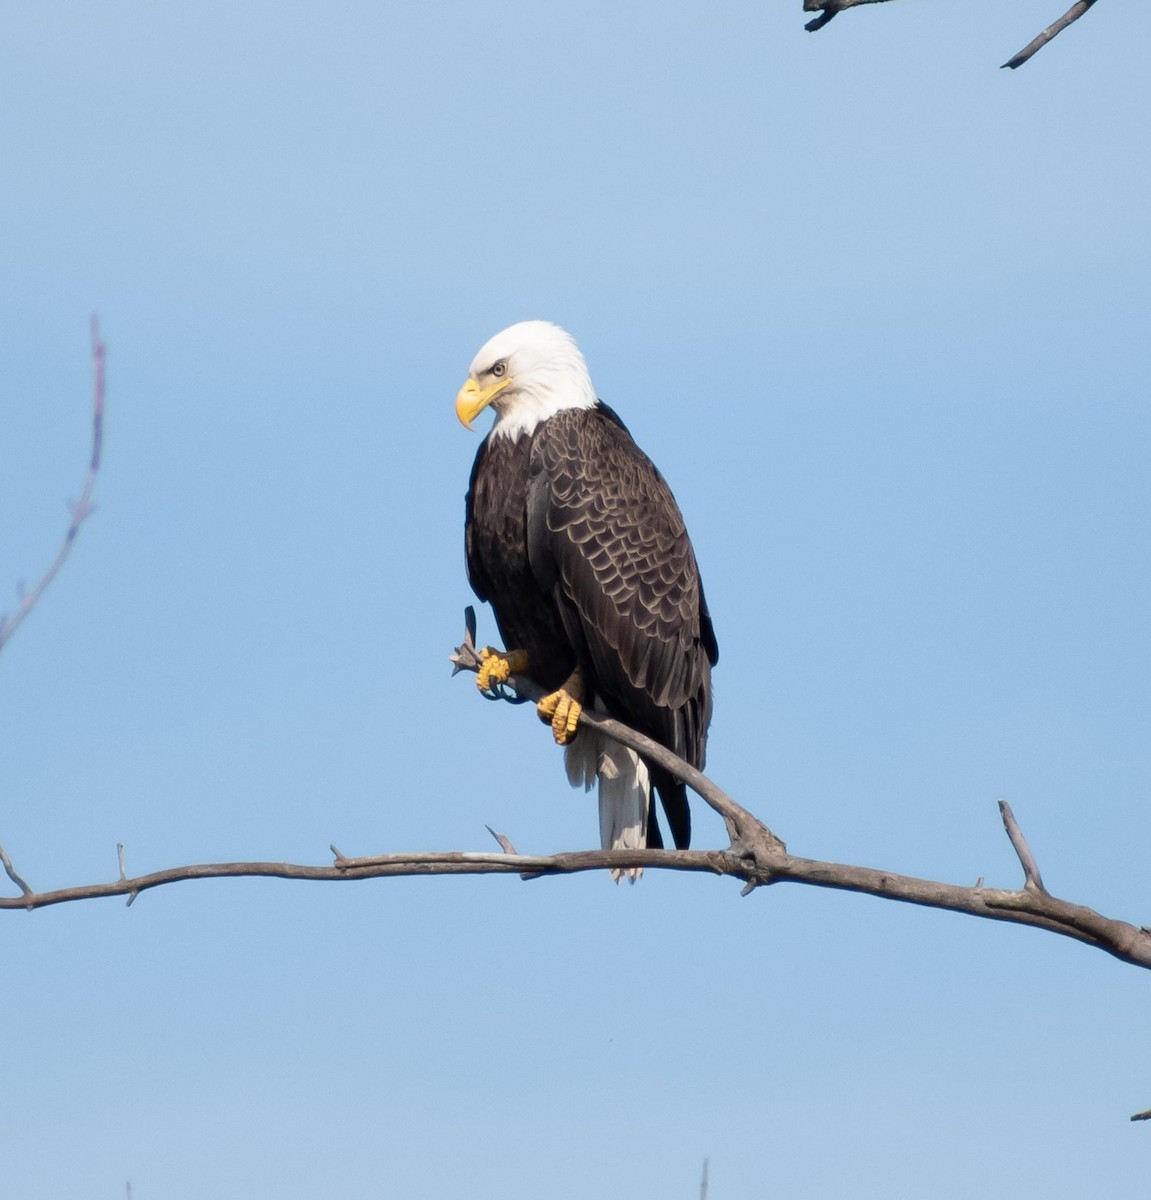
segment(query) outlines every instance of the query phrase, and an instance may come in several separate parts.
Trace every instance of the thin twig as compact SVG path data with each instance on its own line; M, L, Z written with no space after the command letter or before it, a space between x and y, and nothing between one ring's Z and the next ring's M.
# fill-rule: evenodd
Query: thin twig
M0 862L11 881L19 887L26 898L34 896L34 892L24 879L16 872L9 856L4 848L0 845Z
M1025 63L1040 49L1071 24L1077 20L1093 6L1096 0L1077 0L1065 14L1035 37L1027 46L1002 65L1002 69L1016 69Z
M126 880L125 857L125 848L123 843L117 843L117 851L119 874L119 879L122 881ZM138 896L138 891L132 890L129 894L126 901L126 907L130 907L134 903Z
M498 832L489 825L485 827L500 846L504 853L514 855L518 853L515 847L507 837L503 834Z
M1035 859L1008 802L1001 799L998 804L1004 827L1024 871L1025 881L1025 888L1038 891L1044 895L1048 894Z
M518 853L515 847L510 840L503 834L496 831L490 825L484 826L501 847L504 853L511 855L517 855ZM540 877L538 873L524 872L519 876L522 880L526 881Z
M105 383L105 347L99 336L98 319L93 315L91 322L91 349L94 372L93 401L93 438L89 466L80 498L72 507L72 519L56 557L33 589L22 595L16 611L9 617L0 620L0 651L36 605L69 556L81 525L94 510L91 502L100 466L102 445Z
M1132 1115L1129 1119L1133 1122L1151 1120L1151 1109L1148 1109Z

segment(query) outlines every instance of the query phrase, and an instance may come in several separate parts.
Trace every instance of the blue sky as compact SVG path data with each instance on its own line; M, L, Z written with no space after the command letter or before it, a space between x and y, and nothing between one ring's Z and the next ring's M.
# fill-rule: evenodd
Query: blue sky
M351 855L405 849L489 849L488 823L529 853L593 845L594 800L569 791L549 737L525 711L481 703L445 660L463 630L462 498L477 439L455 423L453 397L479 344L512 320L546 316L576 334L599 388L672 482L695 539L722 649L709 773L804 855L1010 887L1020 877L994 803L1011 800L1053 892L1136 922L1148 920L1151 768L1148 269L1145 32L1118 3L1102 4L1017 73L996 68L1060 13L1050 1L882 4L805 35L799 3L692 4L41 3L8 11L0 58L0 596L35 578L54 551L87 462L90 312L99 312L110 352L106 455L95 514L62 575L0 661L0 841L38 889L115 877L118 840L134 873L190 862L259 858L324 863L331 841ZM199 1198L389 1197L695 1196L704 1156L711 1156L711 1198L1145 1196L1148 1128L1125 1119L1151 1103L1146 974L1041 933L854 897L651 874L632 889L595 878L378 881L337 886L251 880L186 884L119 901L4 916L4 1192L28 1200ZM720 822L696 806L697 843L723 844Z

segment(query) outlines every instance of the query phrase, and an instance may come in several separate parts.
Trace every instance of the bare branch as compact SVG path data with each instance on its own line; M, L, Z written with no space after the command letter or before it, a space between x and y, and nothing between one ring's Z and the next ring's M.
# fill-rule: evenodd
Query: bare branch
M1033 889L1010 890L958 886L879 870L793 856L765 841L751 848L720 850L599 850L540 855L456 851L403 853L350 858L333 849L336 861L330 866L266 862L211 863L178 867L109 882L36 892L16 873L7 854L0 848L0 862L23 894L18 897L0 897L0 909L34 909L69 902L135 894L177 882L204 879L256 877L325 882L339 882L404 876L513 874L533 877L635 868L673 870L729 876L755 888L783 883L796 883L851 892L1044 929L1098 948L1124 961L1151 969L1151 932Z
M1005 68L1015 69L1027 62L1035 53L1086 12L1096 0L1078 0L1062 17L1044 30L1021 51L1001 66ZM810 32L819 31L842 11L865 4L884 3L889 0L803 0L803 11L819 13L817 17L806 23L805 29Z
M970 888L885 871L794 856L771 831L692 766L631 729L585 710L580 719L658 762L695 791L724 818L732 844L726 849L692 850L594 850L542 855L519 855L509 838L488 828L501 847L501 853L457 851L390 854L348 858L333 844L331 866L265 862L212 863L171 868L136 877L127 877L123 845L117 845L119 877L110 882L35 892L17 872L1 846L0 863L22 895L0 898L0 909L33 909L69 902L115 896L134 898L144 891L176 882L214 878L261 877L328 882L420 875L516 874L524 878L592 871L673 870L728 876L744 883L743 893L779 883L795 883L856 893L1043 929L1100 949L1128 963L1151 969L1151 928L1139 927L1055 897L1045 889L1034 858L1008 803L999 801L1004 827L1024 870L1024 886L1017 890L987 888L982 877ZM475 670L474 613L468 611L466 640L453 657L458 670ZM530 680L513 677L514 689L527 696L543 694ZM1151 1119L1150 1110L1131 1119Z
M1151 969L1151 931L1117 919L1108 918L1091 909L1033 890L1007 890L982 887L970 888L910 877L874 869L786 856L786 862L774 865L770 883L794 882L873 895L878 897L1043 929L1091 945L1129 963Z
M420 875L516 874L523 878L629 868L698 872L728 876L744 883L743 893L779 883L794 883L857 893L1043 929L1100 949L1128 963L1151 969L1151 929L1104 916L1089 908L1059 899L1046 890L1034 858L1008 803L999 801L1004 827L1024 870L1024 886L1017 890L987 888L981 875L973 887L948 884L886 871L793 856L775 835L698 770L632 729L585 710L580 719L650 757L683 781L724 817L732 845L723 850L594 850L542 855L519 855L509 838L488 828L501 847L501 853L454 851L347 857L334 844L332 866L263 862L214 863L172 868L132 878L126 877L122 845L118 847L119 878L110 882L35 893L16 871L1 847L0 862L22 895L0 898L0 909L31 909L74 901L124 895L131 899L144 891L176 882L210 878L265 877L326 882ZM475 613L467 612L467 636L452 658L458 670L475 670L479 661L474 642ZM535 697L543 692L529 680L513 676L516 692Z
M1023 868L1025 877L1025 888L1047 894L1036 862L1010 806L1007 801L1000 799L998 803L1005 830Z
M477 852L420 852L353 858L338 855L331 866L254 861L199 864L166 869L136 877L34 893L12 867L7 854L0 849L0 861L23 893L20 897L0 897L0 909L34 909L84 900L133 895L161 886L184 881L227 878L275 878L304 881L334 882L404 876L506 874L553 875L628 868L636 866L723 874L726 854L716 851L586 851L540 856Z
M1001 66L1005 69L1016 69L1025 63L1040 49L1092 7L1096 0L1077 0L1065 14L1035 37L1027 46Z
M94 373L93 400L93 436L90 463L80 499L72 506L72 519L56 557L35 587L31 591L21 594L19 605L11 617L0 619L0 650L36 605L67 559L83 522L94 510L91 502L100 466L102 445L105 377L105 347L100 338L97 318L93 316L91 323L92 354Z

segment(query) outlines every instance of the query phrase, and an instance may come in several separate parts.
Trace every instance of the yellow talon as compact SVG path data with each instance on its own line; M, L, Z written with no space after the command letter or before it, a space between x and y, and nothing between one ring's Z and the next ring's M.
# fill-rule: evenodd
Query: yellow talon
M477 685L480 691L488 691L494 682L501 683L506 681L510 674L510 668L506 658L498 654L490 648L486 647L481 651L481 663L477 676Z
M477 674L477 685L480 690L485 692L490 690L494 684L502 684L507 682L512 674L527 671L527 655L524 651L514 650L502 654L486 646L480 652L481 664Z
M567 745L574 739L583 705L565 689L561 689L543 698L537 705L537 712L544 724L550 724L556 744Z

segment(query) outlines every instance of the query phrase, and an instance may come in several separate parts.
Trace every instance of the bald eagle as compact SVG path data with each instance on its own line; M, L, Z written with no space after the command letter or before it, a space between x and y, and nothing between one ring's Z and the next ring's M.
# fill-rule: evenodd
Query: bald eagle
M583 356L569 333L546 321L525 321L494 335L478 352L457 398L457 415L466 428L489 405L496 417L474 460L466 501L466 556L469 581L479 599L491 602L506 651L483 650L478 682L482 691L520 672L549 692L537 710L565 751L568 777L574 787L599 784L601 843L605 848L663 847L662 835L650 804L651 785L658 791L676 848L688 848L692 827L685 786L653 764L586 726L575 737L581 705L611 715L702 769L712 708L711 673L719 654L694 552L672 491L613 410L597 398Z

